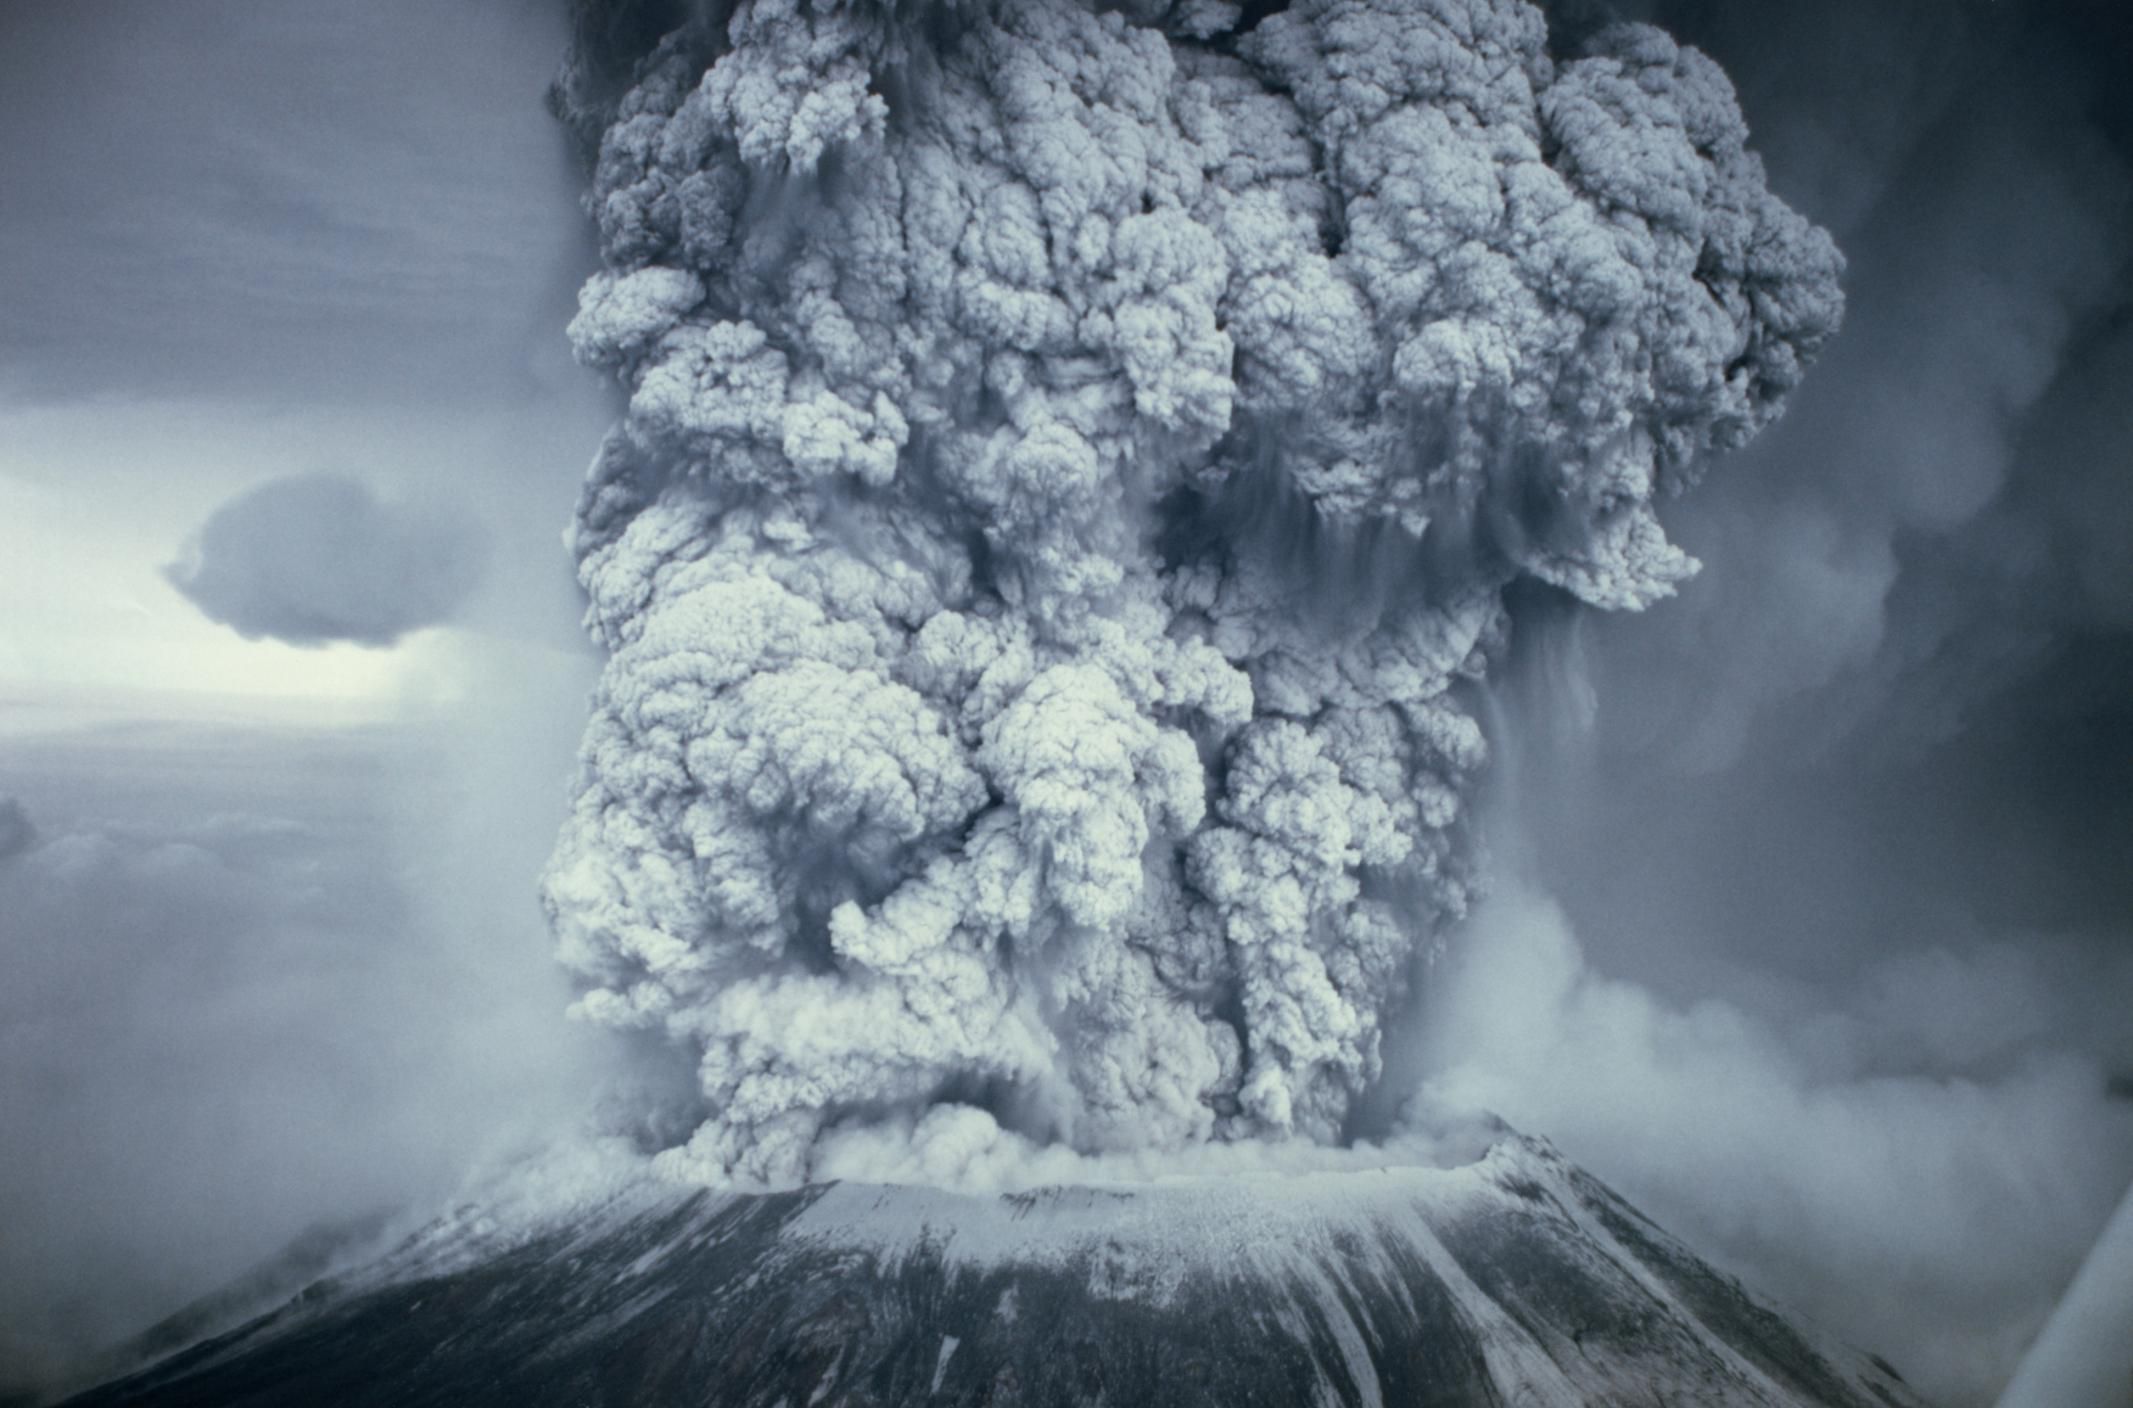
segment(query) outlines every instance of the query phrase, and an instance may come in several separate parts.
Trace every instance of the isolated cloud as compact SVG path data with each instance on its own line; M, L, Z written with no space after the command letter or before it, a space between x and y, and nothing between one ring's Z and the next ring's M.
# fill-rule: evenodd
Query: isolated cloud
M1465 796L1486 752L1468 693L1502 646L1505 584L1536 577L1599 607L1642 608L1695 569L1661 532L1653 505L1775 416L1841 312L1833 243L1768 193L1723 73L1651 27L1605 26L1554 53L1541 12L1516 0L1306 0L1247 29L1231 5L1144 6L1128 14L1020 0L961 16L755 1L664 37L618 98L615 56L581 50L558 105L598 146L592 201L605 254L570 331L582 359L617 376L630 405L596 462L573 531L593 634L611 652L546 896L588 1016L669 1033L699 1058L698 1130L669 1161L702 1178L804 1176L818 1131L846 1113L972 1101L1035 1138L1103 1150L1260 1135L1334 1138L1372 1078L1413 957L1465 911L1473 884Z
M165 569L166 578L208 616L251 638L269 637L302 646L344 642L387 647L411 631L443 623L465 602L480 578L485 548L477 529L459 513L433 506L381 501L360 481L329 475L301 475L268 481L219 506L187 543L182 558Z

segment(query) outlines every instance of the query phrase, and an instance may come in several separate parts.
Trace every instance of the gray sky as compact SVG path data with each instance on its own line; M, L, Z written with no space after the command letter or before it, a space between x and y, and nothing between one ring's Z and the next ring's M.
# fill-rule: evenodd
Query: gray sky
M2133 108L2121 80L2132 48L2124 6L1662 0L1638 9L1709 49L1732 73L1776 189L1833 230L1849 259L1847 324L1782 421L1677 507L1669 528L1706 566L1676 601L1638 616L1572 618L1545 592L1521 602L1518 662L1505 693L1497 809L1504 902L1477 927L1432 1039L1450 1083L1552 1136L1697 1245L1882 1351L1947 1403L1986 1403L2133 1175L2133 553Z
M524 383L554 357L554 317L569 306L581 235L566 214L575 183L563 145L540 126L538 102L563 33L549 7L521 0L422 5L400 0L356 9L315 0L260 7L220 0L174 7L127 0L9 6L0 15L0 183L11 194L0 236L0 293L11 312L0 338L0 380L41 398L216 396L354 404L464 405L471 392Z
M561 1110L600 1063L570 1037L531 896L591 674L559 533L609 408L560 335L590 252L562 139L539 105L564 26L533 0L349 4L80 0L0 9L0 797L21 797L41 844L0 869L0 1230L0 1323L0 1389L263 1254L310 1219L433 1190L514 1123L466 1111ZM1505 893L1446 986L1458 1009L1414 1075L1465 1083L1738 1269L1880 1349L1952 1403L1986 1403L2133 1173L2133 1117L2104 1081L2133 1073L2133 786L2133 174L2123 25L2110 6L1661 0L1637 8L1711 49L1733 74L1778 191L1834 231L1852 258L1850 323L1781 426L1715 475L1669 524L1707 569L1677 601L1640 616L1569 623L1545 593L1523 603L1520 668L1504 691L1499 853ZM453 620L384 649L247 639L201 614L161 573L218 507L270 480L323 473L478 524L490 546L483 583Z
M564 34L548 7L512 0L370 6L92 3L0 7L0 188L9 192L0 245L0 501L14 541L0 568L0 608L15 625L0 641L0 683L375 697L402 688L420 652L304 651L245 641L195 612L158 573L218 505L272 477L323 473L358 477L389 498L446 500L501 535L491 594L559 646L573 646L567 560L554 545L576 481L605 417L597 386L571 366L559 333L590 250L575 212L576 176L540 101Z
M0 1394L243 1270L313 1222L445 1195L472 1165L528 1133L568 1128L598 1084L601 1057L561 1015L567 997L532 890L553 833L592 671L560 529L607 414L598 387L570 364L561 333L587 253L563 141L541 103L564 33L549 7L523 4L93 3L0 8L0 621L0 795L18 798L37 836L0 866ZM384 507L372 535L450 528L487 549L473 594L428 592L423 609L362 617L391 648L246 638L188 603L163 572L218 510L267 484L332 475ZM325 563L337 588L374 599L399 588L345 555ZM303 514L286 524L282 579L322 557ZM222 554L219 601L228 608L237 562ZM255 599L247 624L284 620Z

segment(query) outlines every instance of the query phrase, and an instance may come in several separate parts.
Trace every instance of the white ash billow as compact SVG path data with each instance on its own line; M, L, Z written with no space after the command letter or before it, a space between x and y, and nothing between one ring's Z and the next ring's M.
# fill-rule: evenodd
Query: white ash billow
M1466 801L1486 754L1474 689L1504 645L1503 589L1529 576L1602 608L1643 608L1695 569L1661 532L1654 505L1775 416L1842 312L1832 241L1768 192L1727 79L1710 59L1640 24L1550 33L1541 11L1516 0L1309 0L1255 19L1220 1L741 4L587 16L559 106L598 149L592 200L604 255L570 331L581 357L618 378L629 405L596 460L572 530L593 634L609 655L545 896L588 1018L669 1035L696 1060L700 1089L664 1161L708 1182L806 1180L834 1138L903 1128L1112 1151L1343 1134L1418 961L1464 912L1477 883ZM639 55L603 44L642 31Z

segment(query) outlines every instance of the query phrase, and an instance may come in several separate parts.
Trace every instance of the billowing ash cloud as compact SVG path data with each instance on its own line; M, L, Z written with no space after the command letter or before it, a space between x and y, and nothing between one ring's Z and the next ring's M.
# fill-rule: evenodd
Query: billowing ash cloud
M446 621L465 601L481 577L485 547L479 533L459 515L438 508L381 501L359 481L331 475L299 475L266 481L218 507L186 545L182 558L165 569L166 578L208 616L251 638L269 637L304 646L342 641L387 647L409 632Z
M1475 881L1464 799L1487 750L1468 695L1503 645L1502 588L1524 575L1606 608L1643 608L1695 569L1662 533L1653 506L1773 417L1841 313L1834 244L1768 193L1724 74L1649 26L1602 26L1556 51L1539 10L1515 0L1309 0L1249 26L1218 0L1097 13L1066 0L1016 0L952 9L743 0L724 23L690 22L659 39L616 100L611 57L583 51L558 90L565 116L598 144L593 200L605 254L570 331L582 359L617 376L630 402L595 463L572 533L594 634L610 653L546 897L590 1017L668 1032L701 1058L695 1133L668 1160L701 1177L800 1177L825 1126L945 1101L980 1106L1028 1136L1105 1150L1260 1136L1336 1137L1379 1066L1382 1022L1403 1002L1412 964L1466 910Z

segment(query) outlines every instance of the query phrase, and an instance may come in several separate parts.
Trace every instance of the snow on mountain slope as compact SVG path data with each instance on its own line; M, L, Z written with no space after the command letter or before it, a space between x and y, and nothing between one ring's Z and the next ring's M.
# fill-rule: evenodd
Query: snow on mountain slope
M1920 1402L1886 1365L1786 1321L1540 1142L1508 1136L1460 1168L1404 1167L1050 1188L1003 1196L841 1182L770 1194L718 1194L636 1182L565 1218L530 1222L475 1213L438 1222L378 1261L313 1287L246 1327L72 1401L79 1408L140 1404L741 1405L1065 1404L1108 1405L1696 1405L1700 1408L1912 1408Z

